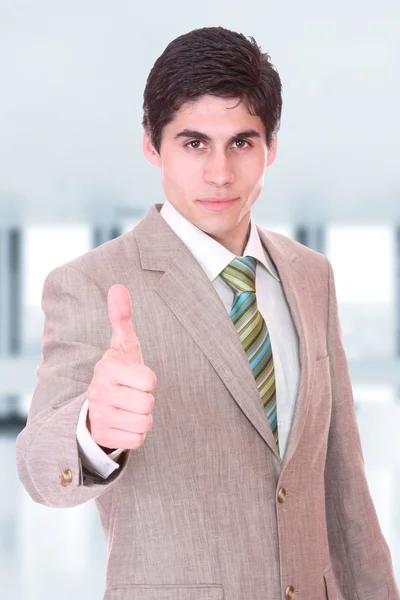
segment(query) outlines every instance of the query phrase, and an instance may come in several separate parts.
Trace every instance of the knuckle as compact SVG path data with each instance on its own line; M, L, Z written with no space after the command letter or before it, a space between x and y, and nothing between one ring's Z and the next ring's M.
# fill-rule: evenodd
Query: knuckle
M139 390L144 391L152 391L155 385L155 375L153 371L147 366L143 364L133 364L134 374L134 384Z
M153 420L153 418L151 414L146 414L148 415L143 415L144 419L144 431L146 432L150 430L152 426Z
M133 441L132 440L133 446L133 448L138 448L143 444L145 437L145 433L140 433L142 434L134 434Z
M141 435L145 432L149 431L152 426L152 416L149 414L133 414L130 420L131 422L130 427L132 435Z
M87 395L89 403L89 407L94 406L100 410L106 403L104 391L101 387L97 386L93 386L95 387L88 388Z
M153 390L156 384L157 379L155 374L153 370L145 365L145 374L144 372L145 377L145 383L147 390L148 391L149 391Z
M96 376L97 376L102 373L102 372L104 368L104 364L105 362L103 357L102 359L97 362L94 368L94 372Z
M153 394L149 393L147 393L146 404L146 409L149 413L153 410L155 401L154 398Z
M156 374L152 371L152 385L151 389L154 389L157 383L157 378Z

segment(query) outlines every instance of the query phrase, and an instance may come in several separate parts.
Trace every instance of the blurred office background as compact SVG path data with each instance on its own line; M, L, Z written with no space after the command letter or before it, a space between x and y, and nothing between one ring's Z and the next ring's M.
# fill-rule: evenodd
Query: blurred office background
M44 279L52 269L133 228L154 202L164 202L159 170L148 163L142 153L142 96L147 75L159 55L174 37L198 27L220 25L252 36L271 57L282 78L284 104L277 159L266 172L265 187L251 214L260 226L279 231L327 255L334 267L344 341L352 377L353 389L369 484L384 534L391 549L396 576L400 583L400 171L398 164L400 145L400 49L399 44L400 6L397 0L337 0L329 5L312 0L302 2L230 1L191 3L180 1L137 4L132 1L72 0L68 2L0 0L0 452L3 460L0 493L0 596L2 600L101 599L105 584L106 546L94 502L71 509L52 509L33 503L17 478L15 462L15 438L24 426L36 380L35 369L41 361L42 310L40 305Z

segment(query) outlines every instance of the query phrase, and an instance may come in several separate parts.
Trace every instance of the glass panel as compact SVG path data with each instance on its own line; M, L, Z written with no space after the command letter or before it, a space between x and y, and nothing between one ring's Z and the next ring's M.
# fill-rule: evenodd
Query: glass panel
M326 254L333 267L344 341L349 358L360 359L364 358L393 356L395 345L395 306L394 302L395 268L395 238L393 229L389 224L383 225L332 225L327 227L326 240Z
M394 563L400 555L398 528L394 526L399 516L399 474L400 438L398 434L398 424L400 420L400 405L396 400L396 387L389 384L376 384L365 379L362 384L353 385L354 398L356 406L357 418L369 487L383 533L393 554Z
M41 307L41 303L44 280L51 270L91 250L92 229L86 225L56 226L50 225L48 226L31 226L27 227L24 234L23 263L23 281L24 285L23 296L23 331L22 336L24 344L24 351L28 353L37 352L42 337L44 316Z

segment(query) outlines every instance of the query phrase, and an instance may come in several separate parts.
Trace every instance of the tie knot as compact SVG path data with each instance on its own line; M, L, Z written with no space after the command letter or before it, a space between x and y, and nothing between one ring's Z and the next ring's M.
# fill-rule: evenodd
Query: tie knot
M236 257L222 270L220 274L223 280L232 288L234 292L244 292L246 291L255 292L255 281L257 260L255 258L248 256Z

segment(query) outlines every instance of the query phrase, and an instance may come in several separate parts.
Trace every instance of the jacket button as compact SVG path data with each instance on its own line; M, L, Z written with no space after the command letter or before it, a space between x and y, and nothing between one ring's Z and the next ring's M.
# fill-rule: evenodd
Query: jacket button
M64 486L64 487L69 484L72 480L72 472L70 469L66 469L68 470L65 470L59 474L59 478L62 486Z
M285 501L286 496L286 492L285 488L280 488L278 491L278 500L281 504L282 503Z
M288 586L285 593L286 597L288 600L292 600L295 596L295 590L293 586Z

